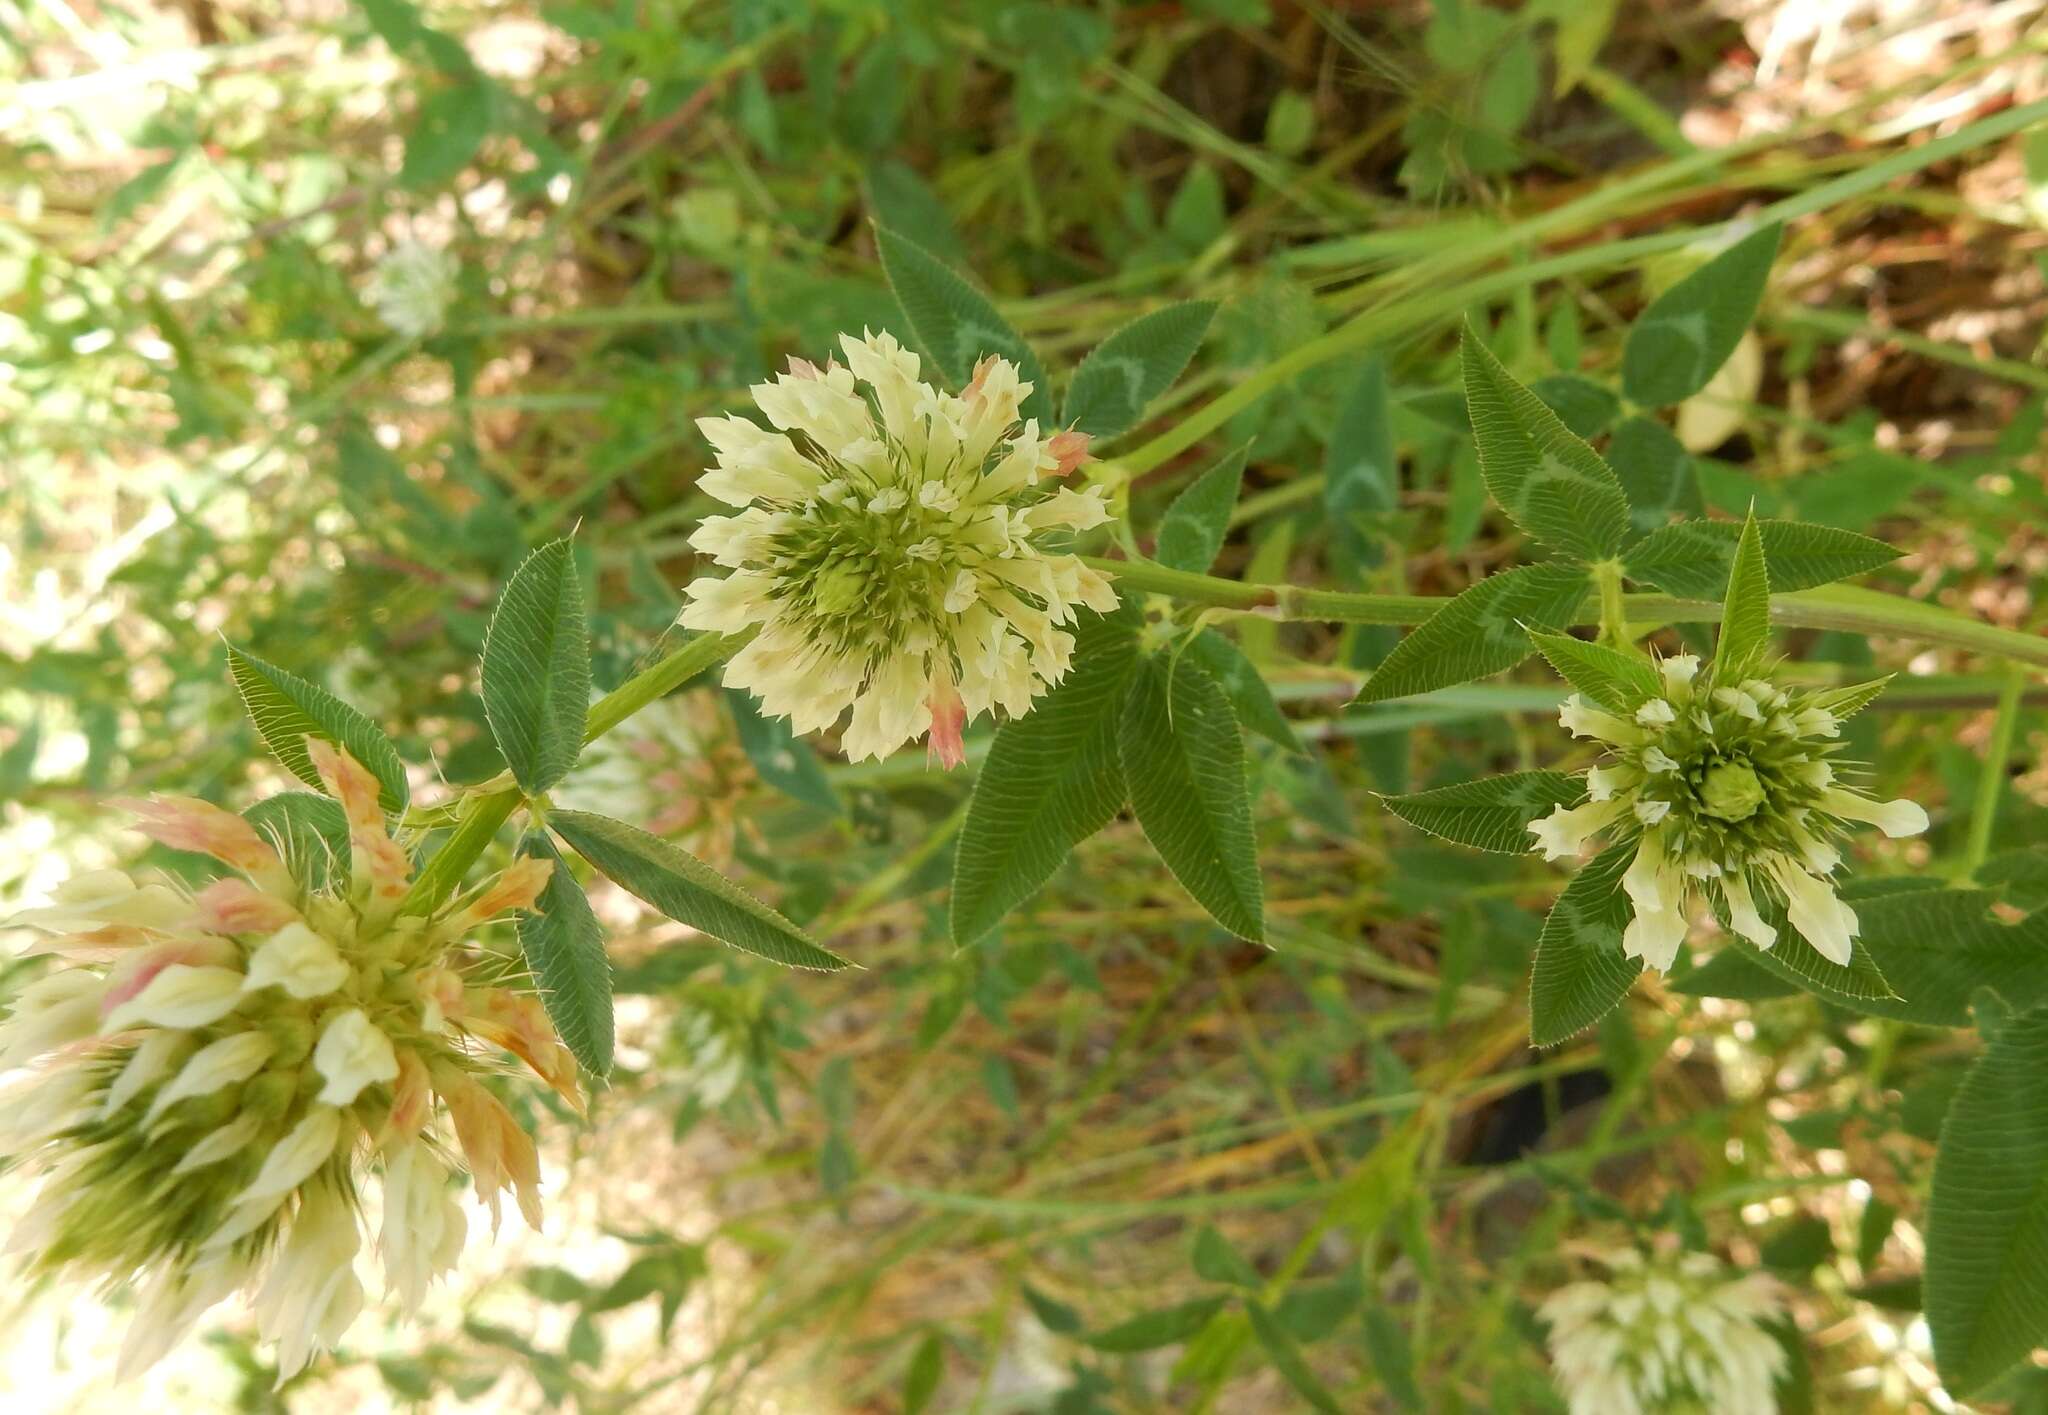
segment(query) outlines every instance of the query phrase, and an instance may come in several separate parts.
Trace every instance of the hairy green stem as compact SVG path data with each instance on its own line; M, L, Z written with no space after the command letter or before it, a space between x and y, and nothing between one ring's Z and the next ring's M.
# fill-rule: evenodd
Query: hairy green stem
M1599 609L1600 639L1602 643L1617 650L1627 651L1630 641L1621 561L1611 559L1592 566L1592 578L1597 590Z
M401 914L430 914L450 896L524 798L515 786L470 797L452 834L421 871L401 905ZM594 741L655 700L738 651L751 636L704 634L692 639L593 704L586 718L585 743Z
M2008 670L1998 704L1996 721L1982 766L1970 817L1967 842L1961 871L1964 880L1973 879L1988 858L1992 847L1993 828L2022 712L2023 674L2016 666Z
M1317 590L1285 584L1252 584L1171 569L1149 561L1082 557L1089 565L1112 575L1120 586L1225 610L1283 620L1399 625L1420 624L1449 602L1449 597L1358 593ZM2048 669L2048 638L1982 623L1934 605L1852 587L1833 586L1772 596L1772 621L1783 627L1829 629L1907 639L1994 655L2016 663ZM1718 602L1655 594L1622 594L1622 612L1637 625L1719 621L1724 610ZM1574 617L1575 624L1599 624L1599 596L1591 592Z

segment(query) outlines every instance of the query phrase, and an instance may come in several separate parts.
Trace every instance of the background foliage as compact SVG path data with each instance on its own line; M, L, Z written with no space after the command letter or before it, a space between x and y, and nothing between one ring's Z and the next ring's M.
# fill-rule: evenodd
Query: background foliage
M1880 536L1906 549L1883 586L2031 632L2043 562L2043 240L2048 172L2038 5L1724 5L885 2L90 6L60 2L0 12L14 84L0 102L0 894L47 889L72 862L132 856L96 799L174 789L241 805L286 783L241 712L220 638L363 709L395 737L415 799L502 772L484 714L520 715L529 680L477 681L498 592L530 552L578 528L546 592L575 598L594 638L593 688L610 689L665 645L704 497L693 416L728 409L788 353L820 357L840 330L902 325L883 226L972 277L1062 381L1082 353L1169 300L1217 305L1192 367L1130 439L1132 524L1163 561L1257 581L1449 595L1528 556L1519 531L1492 511L1458 390L1461 321L1623 471L1634 513L1745 511ZM1935 1387L1917 1293L1934 1138L1951 1100L1973 1115L2040 1081L2039 1023L1998 1030L1987 1068L1962 1084L1980 1039L1816 1001L1757 969L1640 987L1592 1033L1540 1052L1528 1047L1528 963L1558 878L1534 861L1443 846L1373 800L1554 762L1555 682L1540 673L1347 707L1399 635L1250 620L1204 636L1201 675L1141 683L1116 731L1142 757L1148 713L1201 714L1218 683L1243 716L1262 870L1211 910L1264 902L1264 948L1231 938L1158 865L1138 799L997 929L948 894L970 783L902 758L844 766L701 683L641 753L670 773L582 771L594 808L690 841L861 971L790 975L689 938L593 883L616 938L617 1061L587 1128L552 1115L552 1233L514 1242L423 1331L378 1332L281 1393L232 1330L172 1393L256 1410L435 1401L479 1408L1009 1410L1556 1409L1531 1308L1559 1279L1559 1248L1664 1227L1768 1267L1792 1283L1804 1361L1787 1408L1916 1409ZM2048 901L2033 689L1994 728L2001 681L1965 653L1806 632L1792 653L1824 680L1906 675L1850 729L1881 790L1930 804L1930 839L1874 851L1865 872L1975 878L2014 910ZM1755 377L1705 392L1653 337L1717 222L1784 222L1756 328ZM409 236L453 252L459 293L437 333L397 336L362 299L374 266ZM1097 368L1066 391L1068 414L1108 429L1144 403ZM21 1382L91 1362L25 1315ZM1218 544L1204 505L1241 489Z

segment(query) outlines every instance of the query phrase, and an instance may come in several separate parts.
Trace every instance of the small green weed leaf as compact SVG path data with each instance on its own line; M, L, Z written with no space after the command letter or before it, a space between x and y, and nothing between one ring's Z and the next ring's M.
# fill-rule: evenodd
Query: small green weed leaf
M1779 246L1783 227L1775 223L1755 231L1664 292L1645 309L1630 329L1623 355L1623 389L1630 401L1646 407L1669 406L1700 392L1727 359L1754 318Z
M1400 818L1427 833L1452 842L1495 853L1522 854L1531 851L1534 842L1527 829L1529 823L1548 814L1555 806L1569 806L1584 797L1583 784L1578 778L1554 771L1530 771L1485 778L1406 795L1382 797L1382 802Z
M1262 1285L1263 1280L1257 1271L1218 1230L1206 1224L1197 1233L1193 1244L1192 1265L1197 1275L1207 1280L1248 1288L1256 1288Z
M742 748L756 772L764 782L796 800L831 813L844 814L844 808L810 745L793 733L785 719L766 717L760 712L751 693L731 689L724 694Z
M1034 1315L1045 1329L1057 1335L1071 1335L1080 1331L1084 1323L1074 1308L1045 1294L1026 1282L1020 1286L1022 1293Z
M467 167L492 129L496 106L496 86L480 79L438 87L419 102L412 130L407 138L398 182L404 187L418 193L445 187Z
M1343 1407L1310 1368L1293 1341L1264 1306L1253 1300L1246 1304L1245 1312L1253 1331L1273 1366L1308 1405L1326 1415L1341 1415Z
M875 232L883 269L910 325L911 334L956 389L967 384L979 359L996 354L1018 365L1020 377L1034 386L1021 409L1022 417L1038 419L1043 427L1051 425L1051 403L1045 371L1028 344L1002 317L988 299L936 257L907 238L881 226Z
M1566 635L1532 631L1529 637L1549 664L1588 700L1626 718L1646 702L1662 696L1663 685L1655 667L1644 657Z
M610 1075L614 1039L612 977L602 929L582 889L545 831L529 832L521 844L521 854L549 861L554 871L533 910L518 917L517 934L522 952L556 1032L586 1072L600 1078Z
M590 661L581 585L570 540L558 539L533 552L515 571L502 594L486 634L481 665L482 702L493 737L523 791L530 797L546 792L573 768L581 749L590 694Z
M345 888L350 874L351 850L346 816L339 802L323 794L287 790L261 800L242 812L242 816L273 842L290 867L294 877L316 892L332 885Z
M1401 1325L1385 1307L1375 1303L1364 1314L1365 1345L1373 1367L1387 1393L1403 1411L1423 1411L1425 1403L1415 1376L1413 1352L1407 1334Z
M1519 528L1570 556L1593 561L1619 551L1629 531L1629 505L1616 475L1587 443L1574 435L1536 396L1513 379L1468 326L1461 343L1464 386L1483 478L1492 498Z
M1187 641L1184 651L1188 659L1201 665L1220 685L1244 727L1297 754L1305 750L1289 719L1281 711L1263 677L1232 641L1214 629L1203 629Z
M1191 1338L1222 1310L1228 1298L1215 1295L1145 1313L1097 1333L1083 1335L1080 1340L1097 1350L1118 1354L1148 1351L1183 1342Z
M1238 722L1220 686L1197 664L1156 655L1138 665L1121 723L1120 754L1133 808L1146 835L1176 877L1219 924L1244 938L1260 942L1264 937L1263 901Z
M1249 444L1224 456L1179 493L1167 509L1157 530L1154 559L1169 568L1203 574L1211 567L1224 542L1231 512L1238 498Z
M706 864L673 845L626 823L584 812L554 811L547 816L550 827L600 872L666 916L689 925L740 950L791 967L830 971L850 966L850 961L818 945L799 927Z
M1127 794L1116 742L1126 691L1137 661L1137 612L1126 604L1107 616L1080 615L1072 671L1025 716L1000 727L982 767L956 851L950 918L953 941L964 948L992 930L1004 914L1042 887L1073 846L1105 825L1123 805Z
M229 645L228 650L230 677L257 731L269 749L292 774L318 790L324 789L307 751L304 739L313 736L345 750L380 781L380 805L388 814L402 811L410 801L404 764L394 747L371 719L326 690Z
M1584 439L1596 437L1610 427L1620 411L1620 399L1604 385L1578 375L1552 374L1538 379L1528 386L1528 391L1547 407L1574 436Z
M905 1415L919 1415L928 1408L944 1374L944 1349L939 1337L934 1333L925 1336L916 1348L906 1370L903 1386L902 1407Z
M1541 931L1533 965L1530 1000L1532 1042L1538 1046L1556 1046L1599 1021L1621 1001L1643 969L1643 962L1623 952L1622 932L1632 917L1632 907L1620 884L1637 848L1632 842L1610 847L1582 868L1554 904Z
M1722 947L1703 964L1668 983L1670 990L1688 996L1725 998L1752 1001L1798 995L1801 990L1799 986L1771 972L1754 961L1753 956L1732 945Z
M2048 1226L2048 1009L2036 1009L2010 1021L1967 1074L1942 1124L1929 1205L1924 1295L1937 1366L1948 1391L1967 1400L2018 1363L2048 1336Z
M1375 354L1364 361L1342 397L1325 451L1323 507L1329 522L1332 559L1337 569L1355 584L1362 570L1382 560L1380 541L1367 529L1371 520L1398 509L1399 471L1392 435L1392 416L1384 360Z
M1404 638L1371 675L1356 701L1365 704L1414 695L1466 682L1514 667L1534 649L1525 626L1562 631L1591 591L1584 568L1572 564L1542 563L1498 572L1464 590Z
M1718 679L1731 685L1747 674L1763 656L1770 636L1770 582L1762 540L1753 512L1745 522L1730 571L1713 669Z
M1067 393L1062 417L1066 424L1103 441L1116 437L1136 426L1148 405L1171 387L1199 348L1217 308L1212 301L1186 301L1141 316L1112 333L1077 365Z
M1624 553L1625 573L1632 579L1653 585L1676 596L1698 599L1717 599L1728 584L1743 526L1730 522L1691 520L1668 525L1654 531ZM1869 572L1897 558L1900 552L1879 541L1834 527L1776 520L1757 521L1773 591L1783 593L1810 588Z
M1705 513L1705 503L1694 458L1665 425L1644 417L1630 417L1616 428L1607 449L1607 457L1631 504L1631 521L1637 532L1653 532L1669 524L1675 517L1699 517Z

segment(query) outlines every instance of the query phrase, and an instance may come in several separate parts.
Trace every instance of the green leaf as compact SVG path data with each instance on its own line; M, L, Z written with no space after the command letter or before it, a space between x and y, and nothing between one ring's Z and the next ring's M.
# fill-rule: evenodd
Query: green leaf
M1764 548L1753 512L1745 522L1728 579L1722 619L1714 663L1715 677L1731 684L1743 677L1764 655L1770 635L1770 583Z
M1623 999L1642 970L1643 962L1623 952L1622 932L1632 917L1632 906L1619 884L1633 859L1637 845L1633 842L1610 847L1581 869L1551 909L1540 934L1533 967L1530 1000L1532 1042L1538 1046L1556 1046L1599 1021Z
M1309 1405L1327 1415L1341 1415L1342 1408L1331 1393L1309 1367L1292 1340L1263 1306L1254 1300L1246 1304L1245 1311L1253 1331L1274 1367Z
M1579 778L1552 771L1531 771L1484 778L1407 795L1381 797L1383 803L1403 820L1429 834L1456 843L1496 853L1526 854L1534 847L1527 826L1557 806L1569 806L1584 797L1583 785Z
M1705 503L1695 462L1688 451L1665 425L1643 417L1631 417L1616 428L1607 448L1607 457L1631 504L1631 521L1637 531L1652 532L1670 523L1674 517L1699 517L1705 513ZM1725 581L1725 572L1715 587Z
M1050 1332L1059 1335L1073 1335L1082 1329L1081 1318L1074 1308L1043 1293L1025 1282L1021 1287L1021 1292L1040 1324Z
M1655 667L1642 656L1566 635L1532 632L1530 638L1547 662L1581 694L1598 705L1627 718L1647 701L1661 697L1665 689Z
M1154 560L1169 568L1203 574L1211 567L1226 538L1230 514L1238 498L1249 443L1219 460L1182 491L1167 508L1156 535Z
M1053 422L1047 377L1033 350L1002 317L986 297L926 250L888 228L877 226L875 235L883 269L918 343L954 388L965 387L981 357L995 354L1016 363L1022 379L1033 384L1033 391L1022 405L1021 416L1038 419L1043 427Z
M1652 532L1623 555L1627 577L1684 598L1718 599L1728 583L1742 529L1737 523L1696 520L1676 523ZM1866 573L1896 559L1900 552L1877 540L1829 526L1763 519L1757 523L1773 591L1786 594Z
M1120 733L1120 754L1133 808L1145 833L1177 879L1221 925L1249 941L1264 939L1263 902L1238 723L1222 690L1197 664L1154 656L1142 662L1132 682Z
M1365 704L1415 695L1501 672L1521 662L1533 649L1525 626L1555 630L1566 628L1590 591L1585 569L1572 564L1544 563L1498 572L1464 590L1403 639L1372 674L1355 702Z
M1199 348L1217 308L1212 301L1186 301L1141 316L1112 333L1077 365L1066 396L1062 419L1067 425L1103 441L1119 436L1137 424L1148 404L1169 389Z
M1573 557L1594 561L1619 551L1629 531L1629 504L1614 473L1588 444L1572 434L1538 398L1513 379L1468 326L1460 345L1466 399L1487 492L1518 527Z
M573 768L581 749L590 694L590 662L581 586L571 543L565 537L539 548L522 562L503 591L488 628L482 653L481 697L492 736L523 791L530 797L546 792Z
M1257 1271L1218 1230L1208 1224L1197 1232L1193 1245L1192 1264L1197 1275L1207 1280L1248 1288L1256 1288L1262 1285L1263 1280Z
M1782 226L1774 223L1749 234L1658 297L1640 315L1631 328L1623 352L1623 386L1628 400L1648 408L1675 404L1703 389L1725 362L1754 318L1782 237Z
M1226 1297L1216 1295L1144 1313L1100 1332L1081 1336L1080 1340L1097 1350L1121 1354L1152 1350L1186 1341L1202 1329L1225 1305Z
M832 971L849 966L849 961L815 943L799 927L731 881L681 849L631 825L585 812L553 811L547 823L600 872L656 910L743 951L787 966Z
M835 814L843 814L845 809L816 755L807 742L795 736L785 719L763 716L750 692L730 689L723 695L733 718L738 739L753 768L764 782L798 801Z
M1597 436L1611 426L1620 409L1620 399L1604 385L1574 374L1553 374L1538 379L1528 386L1528 391L1552 411L1574 436L1585 439Z
M1305 750L1290 720L1281 712L1263 677L1232 641L1214 629L1202 629L1186 641L1184 653L1217 679L1243 726L1291 752L1300 753Z
M1839 719L1846 719L1859 713L1881 695L1890 682L1892 674L1882 678L1858 684L1820 691L1812 697L1815 704Z
M1753 956L1734 946L1722 947L1703 964L1668 983L1669 990L1688 996L1725 998L1754 1001L1797 995L1801 990L1798 986L1772 973L1754 961Z
M2037 1009L2011 1021L1971 1069L1950 1106L1941 1130L1929 1205L1924 1295L1937 1366L1949 1393L1964 1400L1986 1387L2048 1338L2048 1214L2048 1009Z
M1323 505L1329 524L1333 561L1355 583L1362 569L1378 563L1382 557L1380 544L1367 528L1370 520L1398 509L1399 470L1392 438L1392 419L1384 360L1376 355L1365 360L1341 400L1325 451Z
M340 803L327 796L308 792L284 791L253 804L241 815L272 841L290 867L292 875L317 893L330 887L345 888L349 879L351 856L348 822Z
M1414 1358L1406 1333L1392 1315L1383 1307L1376 1304L1367 1309L1364 1315L1365 1343L1374 1369L1387 1393L1403 1411L1420 1411L1426 1407L1414 1374Z
M1802 989L1861 1010L1882 1002L1897 1000L1889 982L1863 939L1858 939L1847 965L1836 964L1823 956L1790 926L1783 901L1756 890L1758 912L1779 934L1771 949L1761 949L1730 933L1730 946L1766 971ZM1868 907L1858 904L1859 915Z
M602 928L573 874L544 831L533 831L521 842L521 854L551 862L552 874L533 911L521 914L516 927L520 946L549 1017L562 1040L586 1072L601 1079L611 1072L614 1042L612 976Z
M1853 899L1860 925L1852 968L1796 971L1777 956L1785 937L1766 953L1746 954L1763 968L1841 1006L1868 1015L1928 1026L1958 1028L1971 1025L1973 995L1979 987L1991 987L2013 1008L2023 1011L2048 1003L2048 913L2036 913L2015 924L2006 924L1989 911L1995 896L1986 890L1928 889ZM1775 911L1766 918L1778 924Z
M389 815L404 810L410 800L404 765L395 748L369 717L320 687L229 645L228 650L230 676L255 728L271 752L296 777L319 790L325 789L305 747L305 739L312 736L344 749L380 781L380 807Z
M905 1415L919 1415L928 1407L944 1373L944 1348L936 1334L927 1334L919 1344L907 1368L903 1384L902 1407Z
M1073 846L1105 825L1125 803L1126 791L1116 737L1126 690L1137 661L1137 610L1123 604L1108 617L1081 613L1072 668L1066 678L1034 705L1032 712L1001 727L981 768L956 851L950 918L953 941L963 948L990 932L1005 914L1045 884Z
M491 130L495 106L495 86L482 80L439 87L419 103L412 130L407 137L399 181L403 187L418 192L446 187L470 162Z

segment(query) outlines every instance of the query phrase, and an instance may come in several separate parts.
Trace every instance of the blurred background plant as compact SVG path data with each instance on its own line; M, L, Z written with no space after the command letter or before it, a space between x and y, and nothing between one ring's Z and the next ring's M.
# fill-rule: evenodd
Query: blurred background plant
M1455 328L1468 315L1582 435L1631 437L1637 505L1782 515L1881 535L1908 550L1886 586L2030 632L2041 625L2048 159L2043 4L2020 0L1047 3L892 0L520 4L38 0L0 7L0 898L36 900L75 866L181 860L107 834L99 796L182 790L241 806L281 784L227 683L220 635L358 704L392 731L424 786L499 773L469 677L496 590L526 550L575 525L602 688L612 688L669 636L708 453L691 427L792 355L901 321L875 260L871 221L896 228L980 280L1055 369L1164 299L1219 299L1217 331L1132 458L1137 526L1222 449L1252 446L1223 572L1351 587L1451 593L1515 556L1519 537L1489 513L1455 388ZM1666 1231L1787 1280L1788 1410L1942 1409L1917 1311L1918 1215L1936 1126L1974 1044L1789 996L1688 1000L1679 982L1643 987L1590 1038L1534 1053L1521 996L1549 872L1429 843L1369 798L1534 762L1558 693L1536 675L1346 711L1392 630L1235 625L1289 718L1253 747L1273 949L1231 942L1113 825L996 937L956 955L942 919L966 783L910 755L848 767L705 683L634 719L561 790L689 842L865 968L833 978L772 972L598 893L619 942L620 1069L549 1163L550 1232L501 1234L418 1330L375 1326L279 1392L237 1324L150 1378L171 1409L1002 1410L1558 1410L1535 1309L1568 1278L1557 1245ZM1964 654L1809 634L1797 655L1817 673L1909 675L1852 729L1883 790L1930 803L1936 831L1876 856L1893 871L1974 872L2023 908L2041 904L2048 778L2026 710ZM1693 230L1770 207L1792 223L1755 336L1672 424L1623 419L1615 379L1626 316L1710 254ZM126 1409L100 1382L109 1321L68 1294L22 1295L0 1381L15 1409ZM1376 360L1320 358L1318 338L1363 317ZM1386 380L1388 425L1343 418L1360 378ZM1228 419L1176 420L1236 387Z

